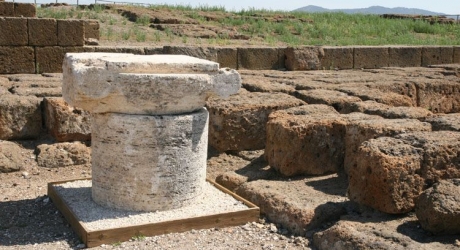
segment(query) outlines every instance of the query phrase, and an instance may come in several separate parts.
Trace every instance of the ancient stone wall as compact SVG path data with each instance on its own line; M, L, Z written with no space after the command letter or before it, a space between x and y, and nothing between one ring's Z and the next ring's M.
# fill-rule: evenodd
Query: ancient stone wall
M0 30L2 35L0 37L0 74L34 73L51 72L61 72L62 59L66 52L80 52L84 51L85 39L92 38L99 39L99 23L95 20L81 20L38 18L35 17L35 6L32 4L25 4L6 2L0 2ZM57 65L60 65L58 70Z

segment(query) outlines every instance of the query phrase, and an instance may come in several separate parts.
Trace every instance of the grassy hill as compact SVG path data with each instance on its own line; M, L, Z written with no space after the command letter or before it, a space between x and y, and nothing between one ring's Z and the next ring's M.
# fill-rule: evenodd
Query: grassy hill
M92 5L85 8L65 7L38 8L38 16L43 17L61 18L98 19L101 24L101 44L151 45L180 44L209 45L262 45L273 46L324 45L460 45L460 24L431 24L423 20L385 19L375 15L335 13L320 13L284 12L252 9L235 12L228 12L222 7L201 6L197 8L179 5L153 5L148 7L113 5Z

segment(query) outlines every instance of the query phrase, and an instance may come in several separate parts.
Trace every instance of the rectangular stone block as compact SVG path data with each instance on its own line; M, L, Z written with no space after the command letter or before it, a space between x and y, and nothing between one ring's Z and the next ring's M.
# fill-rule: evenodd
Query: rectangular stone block
M45 120L45 125L48 133L56 139L56 141L62 142L71 141L87 141L91 140L90 120L90 116L89 112L75 108L66 103L62 98L44 98Z
M0 2L0 17L13 17L14 15L14 3L10 2Z
M19 47L5 46L0 46L0 74L13 74L26 73L30 74L35 73L35 64L34 51L33 47L17 46Z
M51 73L62 73L62 68L63 60L66 53L77 52L94 52L94 47L68 47L50 46L48 47L36 47L35 52L37 67L37 73L44 73L42 72Z
M264 70L277 69L283 68L284 66L283 60L280 57L279 48L238 48L238 69ZM283 51L284 56L284 48Z
M321 59L321 69L329 70L334 69L352 69L353 67L353 48L351 47L323 47L324 54L322 58Z
M58 44L57 33L57 23L56 19L40 18L28 18L28 29L29 45L34 46L55 46Z
M460 63L460 46L454 46L453 49L453 55L454 53L453 59L453 63Z
M19 17L35 17L36 15L36 9L34 4L30 3L14 3L14 16Z
M0 18L0 46L21 46L28 45L27 18L18 18L8 17L6 18Z
M238 65L237 60L238 55L237 51L239 51L235 48L218 48L217 51L217 61L220 65L221 69L223 67L233 68L231 69L237 69Z
M84 35L85 39L89 38L93 38L99 40L100 38L100 25L98 20L94 20L90 19L88 20L84 20Z
M285 49L285 65L287 70L294 71L317 70L321 68L321 60L323 53L322 48L317 46L307 46L303 47L289 47Z
M389 50L389 58L390 56L389 65L391 67L420 67L421 65L422 51L422 47L390 47Z
M133 46L117 47L105 47L97 46L95 47L94 48L94 52L116 53L129 53L137 55L144 55L145 53L144 48L140 47Z
M441 64L450 64L453 62L454 56L454 48L450 46L449 47L445 46L444 47L426 46L428 47L423 47L422 52L422 66L425 66Z
M61 46L83 46L84 44L84 40L85 36L84 31L84 22L80 20L73 20L67 19L65 20L57 20L58 29L58 45Z
M217 62L217 51L215 48L209 47L201 47L181 46L164 46L163 50L164 54L181 55L185 55L199 58L212 61Z
M457 93L460 93L460 84L453 82L435 80L437 81L415 82L414 84L417 89L417 94L418 106L426 109L434 113L456 113L460 112L460 95Z
M354 47L354 68L360 69L361 68L376 69L374 68L389 67L389 51L388 47Z
M157 47L148 47L144 48L144 51L145 55L156 55L163 54L163 47L161 46Z
M0 99L0 140L13 140L34 139L38 137L42 129L42 120L40 104L42 99L32 96L3 95Z

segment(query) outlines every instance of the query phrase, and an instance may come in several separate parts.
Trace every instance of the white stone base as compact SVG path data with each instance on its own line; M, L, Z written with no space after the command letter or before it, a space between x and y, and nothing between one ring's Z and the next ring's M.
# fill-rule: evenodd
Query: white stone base
M208 126L208 111L203 108L197 112L183 115L161 115L155 116L119 114L113 113L93 114L92 121L92 197L95 202L101 205L121 209L139 211L162 211L182 207L192 203L201 193L206 181L206 169Z

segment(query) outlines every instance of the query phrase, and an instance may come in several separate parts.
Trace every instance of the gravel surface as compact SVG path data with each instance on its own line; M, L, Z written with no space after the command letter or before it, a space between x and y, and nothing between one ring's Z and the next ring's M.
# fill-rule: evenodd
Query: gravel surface
M91 180L81 180L55 185L56 191L67 204L89 231L102 230L106 229L148 224L191 218L224 213L247 210L248 207L228 194L224 193L213 187L210 183L206 183L203 189L203 193L194 200L193 204L180 208L162 211L148 212L138 212L107 208L94 202L91 197Z

